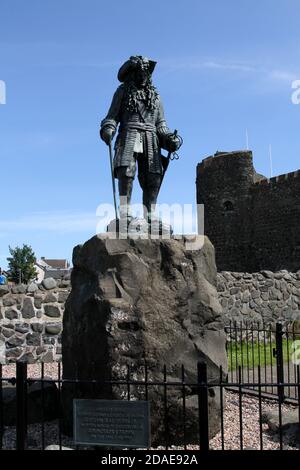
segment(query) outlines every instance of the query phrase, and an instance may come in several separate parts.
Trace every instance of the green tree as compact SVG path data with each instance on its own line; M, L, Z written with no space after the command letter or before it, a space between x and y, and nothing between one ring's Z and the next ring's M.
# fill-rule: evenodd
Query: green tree
M9 245L9 251L11 256L7 258L8 262L9 279L17 283L21 282L26 284L36 278L37 273L35 267L36 257L30 245L23 244L22 249L21 247L11 248Z

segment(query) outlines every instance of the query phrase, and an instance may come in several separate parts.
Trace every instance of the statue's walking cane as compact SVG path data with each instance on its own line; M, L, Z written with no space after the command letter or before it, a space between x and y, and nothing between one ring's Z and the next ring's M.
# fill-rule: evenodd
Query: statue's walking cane
M118 215L116 199L116 190L114 174L113 161L113 157L112 144L110 141L109 146L109 153L110 161L111 173L112 181L113 193L114 203L116 222L118 219Z

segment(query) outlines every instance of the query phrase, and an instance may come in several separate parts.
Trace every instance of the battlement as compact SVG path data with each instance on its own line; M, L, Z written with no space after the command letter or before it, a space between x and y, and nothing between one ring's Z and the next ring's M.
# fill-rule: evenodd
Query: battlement
M265 185L284 182L284 181L295 178L300 178L300 170L298 170L284 174L279 175L275 177L269 178L265 178L255 182L254 185Z
M221 159L231 157L241 157L252 158L252 151L246 150L239 150L237 151L233 151L229 152L225 151L217 151L214 155L210 156L207 157L200 162L197 166L199 167L204 166L202 167L207 167L211 165L213 163L218 163Z

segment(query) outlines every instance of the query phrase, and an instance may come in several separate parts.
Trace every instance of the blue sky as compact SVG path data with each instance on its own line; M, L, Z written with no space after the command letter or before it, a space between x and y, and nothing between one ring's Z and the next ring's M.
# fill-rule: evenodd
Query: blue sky
M291 81L300 79L299 40L300 1L294 0L171 0L115 0L111 2L99 0L26 0L0 0L0 79L6 83L6 105L0 105L0 174L1 187L0 224L0 265L5 268L9 245L31 244L38 256L71 258L72 248L95 234L97 221L95 214L97 205L111 201L111 184L107 147L98 138L99 122L105 115L118 82L116 76L119 66L132 54L146 55L158 62L153 78L164 103L166 117L170 128L177 128L184 139L180 160L171 164L158 201L165 203L195 203L195 164L218 150L234 150L246 148L246 128L257 171L269 176L270 172L268 149L271 143L274 176L299 169L300 142L299 133L300 105L291 104ZM139 202L141 194L136 180L134 200Z

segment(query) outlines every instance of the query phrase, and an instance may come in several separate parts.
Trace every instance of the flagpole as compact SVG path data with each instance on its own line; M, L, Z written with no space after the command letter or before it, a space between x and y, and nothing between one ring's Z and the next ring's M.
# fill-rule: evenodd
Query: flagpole
M273 176L273 170L272 155L272 148L270 143L269 145L269 152L270 168L270 178L274 177Z

